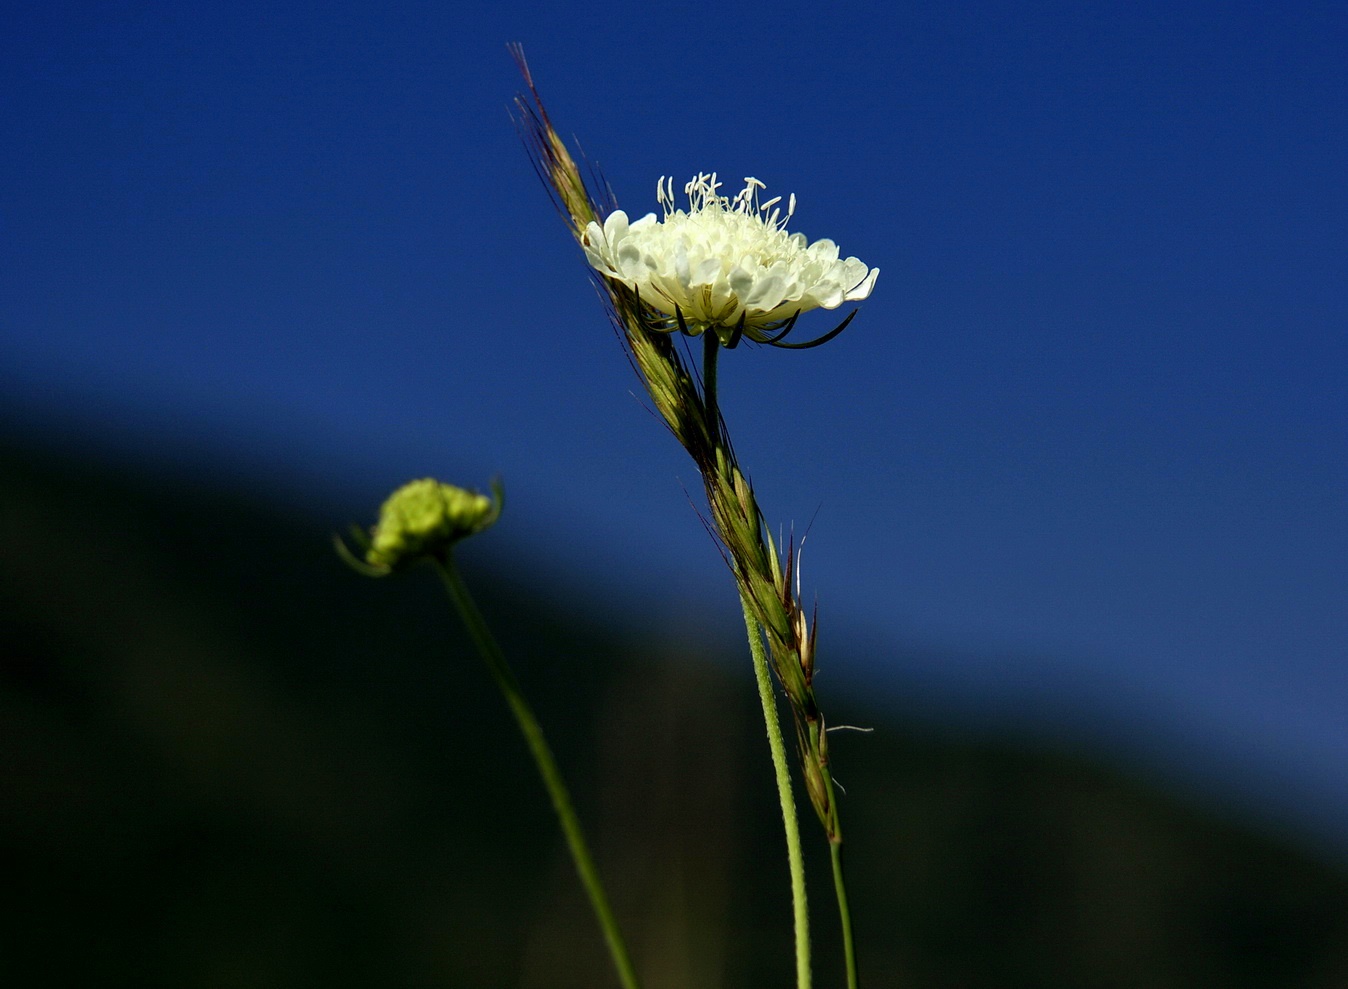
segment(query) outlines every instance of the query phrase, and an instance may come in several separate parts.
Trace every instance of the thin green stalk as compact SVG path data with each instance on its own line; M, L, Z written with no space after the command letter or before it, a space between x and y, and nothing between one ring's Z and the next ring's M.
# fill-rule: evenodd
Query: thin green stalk
M580 878L585 888L607 944L623 989L638 989L639 983L584 837L569 794L540 726L483 617L472 599L451 558L446 556L437 567L450 598L457 608L487 668L500 689L527 743L551 800Z
M777 787L785 831L793 903L797 982L798 989L811 989L811 975L809 922L801 838L784 743L761 630L753 616L748 598L741 595L746 627Z
M719 443L720 435L720 418L717 395L717 361L721 346L714 330L708 329L704 333L703 390L703 401L708 429L711 433L715 443Z
M841 833L830 844L831 863L840 921L848 989L858 989L859 983L854 948L854 943L851 918L843 870ZM831 791L832 785L830 780L829 786Z
M761 629L753 613L750 599L742 591L741 602L777 787L786 840L793 906L793 921L796 955L797 989L811 989L811 949L803 857L799 826L784 743ZM713 442L719 444L720 415L717 400L717 360L721 347L715 331L704 330L702 397L707 427L712 432Z

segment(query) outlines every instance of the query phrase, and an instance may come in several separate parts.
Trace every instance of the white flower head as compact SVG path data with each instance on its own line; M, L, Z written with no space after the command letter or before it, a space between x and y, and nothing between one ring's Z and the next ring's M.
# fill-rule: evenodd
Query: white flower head
M589 222L581 241L588 260L598 272L635 290L643 303L664 317L652 321L653 328L665 331L680 329L694 336L710 330L731 347L742 334L759 343L775 343L790 331L798 314L817 308L833 310L845 303L868 298L879 273L854 257L840 259L837 244L825 238L808 244L804 235L784 229L795 211L795 195L791 196L783 215L780 196L760 203L763 182L749 176L745 187L733 200L718 193L721 184L715 174L699 174L685 186L689 210L675 209L673 179L660 178L656 195L665 215L659 219L653 213L631 223L624 211L614 210L603 223Z

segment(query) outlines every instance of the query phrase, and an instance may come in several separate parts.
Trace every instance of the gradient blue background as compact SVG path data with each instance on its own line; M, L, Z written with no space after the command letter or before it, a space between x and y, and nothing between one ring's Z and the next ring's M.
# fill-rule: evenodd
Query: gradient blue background
M1348 16L1340 3L721 5L269 4L31 4L9 10L0 53L0 382L9 429L86 436L300 503L369 508L401 480L430 473L475 486L502 473L511 497L500 545L529 552L536 576L670 628L695 614L732 636L737 615L728 580L682 488L699 495L692 466L632 393L639 390L575 251L532 171L506 110L520 83L504 45L521 41L557 124L599 163L630 214L653 210L656 177L716 169L731 187L748 174L800 199L793 227L882 269L876 293L845 335L803 354L741 347L722 364L724 409L770 518L805 532L805 585L820 595L826 690L876 683L876 696L921 697L1113 751L1348 852L1348 387L1348 56Z

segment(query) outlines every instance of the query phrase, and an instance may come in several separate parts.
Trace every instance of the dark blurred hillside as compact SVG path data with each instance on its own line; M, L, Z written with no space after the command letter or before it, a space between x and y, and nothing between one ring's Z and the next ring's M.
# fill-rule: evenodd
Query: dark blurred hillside
M336 562L328 534L347 519L291 518L262 504L128 472L98 470L11 447L0 450L0 842L5 916L0 932L0 981L3 985L596 987L615 984L524 749L429 574L365 581ZM1348 878L1331 866L1209 818L1106 767L985 742L956 743L915 733L854 698L829 698L851 721L877 725L874 735L835 737L863 974L871 988L978 989L985 987L1340 987L1348 985ZM609 631L576 600L548 599L489 572L490 534L465 550L466 568L568 771L648 989L790 986L790 910L773 794L748 668L687 655L674 640ZM840 984L826 856L805 808L820 986Z

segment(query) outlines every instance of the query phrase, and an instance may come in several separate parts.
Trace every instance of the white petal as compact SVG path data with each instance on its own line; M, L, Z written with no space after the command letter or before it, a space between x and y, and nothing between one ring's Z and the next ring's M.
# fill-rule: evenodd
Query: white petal
M639 247L628 239L618 247L613 256L614 266L625 278L632 278L639 277L642 273L641 253Z
M830 262L838 259L839 255L839 250L835 242L826 238L814 242L809 247L809 252L814 256Z
M727 277L727 281L731 289L742 304L752 305L755 283L754 275L743 267L737 266L730 271Z
M758 282L754 296L751 300L746 300L755 308L767 311L777 308L783 300L786 294L786 280L780 272L772 272Z
M683 245L679 245L674 253L674 275L681 287L686 290L691 283L690 276L690 263L687 251Z
M628 218L625 212L621 210L616 210L606 218L604 225L604 234L610 244L615 245L627 236L629 228Z
M868 298L873 290L880 270L876 268L870 270L863 280L846 294L846 301L859 301Z
M718 257L708 257L702 259L696 266L689 285L711 285L718 281L721 273L722 263Z

